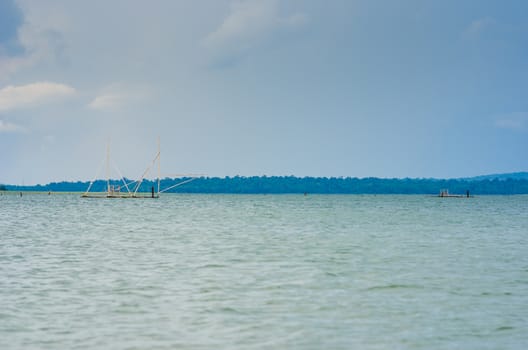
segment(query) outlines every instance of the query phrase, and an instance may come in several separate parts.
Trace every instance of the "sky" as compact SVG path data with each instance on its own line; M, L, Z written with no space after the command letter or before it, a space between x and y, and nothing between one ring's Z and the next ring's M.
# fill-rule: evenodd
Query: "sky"
M484 0L331 0L148 0L0 0L0 183L29 185L61 181L87 181L98 175L109 144L113 170L130 178L138 178L155 157L159 138L161 147L161 176L192 173L213 176L293 175L297 176L451 178L528 170L528 2L521 0L500 1Z

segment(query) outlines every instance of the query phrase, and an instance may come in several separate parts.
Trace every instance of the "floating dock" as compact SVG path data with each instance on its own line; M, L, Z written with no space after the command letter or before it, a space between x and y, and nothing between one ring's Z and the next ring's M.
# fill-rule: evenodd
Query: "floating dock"
M448 190L441 190L438 196L438 197L445 198L471 198L469 190L467 190L465 195L459 194L450 194Z

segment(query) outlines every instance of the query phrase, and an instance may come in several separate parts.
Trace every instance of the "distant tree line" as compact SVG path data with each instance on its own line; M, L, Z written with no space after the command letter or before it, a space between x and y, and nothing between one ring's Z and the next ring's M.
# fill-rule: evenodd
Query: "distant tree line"
M176 187L166 192L175 193L218 193L251 194L311 193L318 194L438 194L441 190L446 189L453 194L465 194L467 190L472 194L478 195L493 194L528 194L528 179L496 179L474 180L452 179L399 179L336 177L330 177L258 176L248 177L237 176L224 178L214 177L202 177L181 186ZM26 186L15 186L9 185L3 186L8 190L24 191L83 192L88 188L89 182L53 182L46 185ZM157 180L144 180L137 192L150 192L153 186L157 191ZM161 180L161 189L168 188L188 179L165 178ZM107 180L98 180L93 183L91 192L106 192ZM115 187L119 186L122 193L127 191L122 181L112 180L111 184ZM130 183L129 187L132 191L134 185Z

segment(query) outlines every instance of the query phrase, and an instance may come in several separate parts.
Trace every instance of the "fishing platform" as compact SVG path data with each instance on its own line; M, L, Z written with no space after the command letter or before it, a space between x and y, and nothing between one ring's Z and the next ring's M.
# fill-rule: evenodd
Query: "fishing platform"
M100 166L96 175L89 185L87 189L80 197L85 198L159 198L160 194L168 191L174 188L190 182L204 175L198 174L183 174L178 176L183 180L162 190L160 187L161 183L160 148L160 143L158 138L158 151L151 163L137 180L130 181L123 176L120 171L115 162L113 162L110 156L109 141L106 150L106 185L104 191L95 192L91 192L93 186L96 182L103 165ZM157 167L157 176L156 180L157 186L151 186L150 192L144 190L140 192L140 189L145 179L151 172L154 167ZM110 165L112 164L115 170L119 176L120 180L112 180L110 174Z
M450 194L448 190L446 189L442 189L444 190L441 190L438 196L438 197L445 198L471 198L469 190L467 190L465 195L461 194Z

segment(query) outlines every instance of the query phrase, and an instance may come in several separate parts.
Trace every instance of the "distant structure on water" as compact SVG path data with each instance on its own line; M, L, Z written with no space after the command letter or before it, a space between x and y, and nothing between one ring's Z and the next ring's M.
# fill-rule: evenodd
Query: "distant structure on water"
M111 163L109 144L107 145L106 156L106 191L100 192L90 192L94 183L99 176L99 171L89 185L86 191L80 196L84 198L159 198L160 194L176 187L192 181L202 175L185 174L180 176L185 176L187 179L162 190L160 188L161 177L160 170L160 144L158 139L158 151L151 163L143 173L139 179L129 182L122 176L116 164L113 164L120 177L121 184L112 184L110 177L110 161ZM153 167L157 167L158 172L157 177L157 190L153 185L150 192L138 192L144 180Z
M448 190L446 189L442 189L444 190L441 190L438 196L438 197L447 198L470 198L470 191L468 190L466 190L466 195L450 194Z

